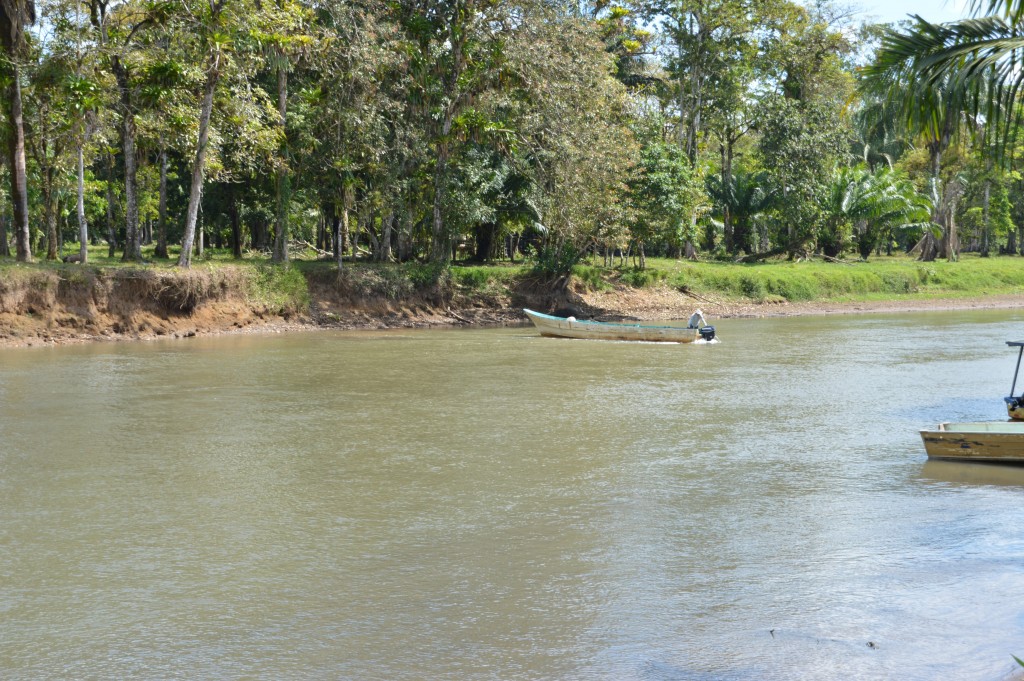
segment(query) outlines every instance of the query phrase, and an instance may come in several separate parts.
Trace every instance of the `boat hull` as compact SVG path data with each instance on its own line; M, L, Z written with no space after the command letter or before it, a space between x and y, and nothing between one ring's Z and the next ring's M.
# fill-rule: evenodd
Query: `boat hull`
M934 459L1024 464L1024 422L1001 422L955 423L944 423L939 425L937 430L920 431L928 457Z
M691 328L634 324L609 323L578 320L552 316L530 310L524 310L542 336L581 339L685 343L689 343L703 339L700 330Z

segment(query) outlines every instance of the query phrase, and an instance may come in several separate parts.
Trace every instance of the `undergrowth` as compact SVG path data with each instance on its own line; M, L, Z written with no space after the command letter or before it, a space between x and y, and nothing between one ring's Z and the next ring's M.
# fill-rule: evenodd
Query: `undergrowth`
M268 309L276 311L281 314L294 314L307 308L311 299L307 279L298 267L262 265L252 268L248 283L250 300L265 305Z
M668 286L690 293L757 302L872 299L896 299L903 296L956 297L1016 293L1024 291L1024 258L1017 256L980 257L969 253L956 262L937 261L925 263L904 257L842 262L809 261L744 264L717 261L699 262L650 258L646 269L631 267L607 268L580 261L578 253L567 249L546 252L534 262L489 264L347 263L340 273L333 262L296 260L285 266L271 265L261 256L237 261L220 258L219 254L191 270L179 270L170 262L126 264L91 251L89 265L40 262L19 265L9 258L0 258L0 292L28 286L41 293L60 287L88 287L95 279L124 282L159 279L161 302L184 312L224 290L239 286L251 301L283 314L299 312L310 304L310 277L345 287L350 295L398 300L417 295L448 303L455 296L492 296L511 292L524 282L553 287L566 285L569 271L573 280L587 290L607 290L619 284L637 288Z

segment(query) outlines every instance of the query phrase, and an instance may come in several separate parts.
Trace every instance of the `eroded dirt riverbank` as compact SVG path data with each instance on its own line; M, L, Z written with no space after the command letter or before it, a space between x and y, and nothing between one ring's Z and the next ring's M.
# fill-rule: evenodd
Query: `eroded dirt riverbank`
M234 333L259 333L306 329L372 329L523 324L522 307L551 311L568 305L584 316L604 320L666 320L686 318L699 307L711 324L717 318L866 313L892 313L928 310L1024 308L1024 294L952 299L912 298L885 301L766 303L742 302L688 294L667 287L639 289L621 287L601 292L525 290L466 295L420 291L400 296L381 296L349 281L326 277L308 277L309 299L304 307L255 300L241 277L230 274L211 280L207 274L121 271L107 275L91 273L73 277L47 271L0 281L0 347L33 347L73 343L177 338Z

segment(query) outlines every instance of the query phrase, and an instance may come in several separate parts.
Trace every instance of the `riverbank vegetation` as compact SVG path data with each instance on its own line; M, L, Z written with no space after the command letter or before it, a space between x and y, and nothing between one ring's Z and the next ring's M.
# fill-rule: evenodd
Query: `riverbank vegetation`
M1019 48L1012 38L1023 23L1018 2L976 2L984 20L936 27L919 18L894 26L861 24L840 4L786 0L710 0L559 3L510 0L306 2L87 0L11 0L0 7L3 162L0 166L0 258L90 261L97 247L127 263L149 259L187 269L210 248L285 264L303 249L343 267L346 262L426 263L440 273L450 261L532 262L558 282L574 267L597 257L608 267L628 253L642 272L650 257L727 260L869 259L907 252L922 261L956 260L964 253L1019 255L1024 244L1024 180L1009 168L1017 146ZM818 275L782 289L808 296L828 277ZM778 284L747 278L750 294L777 295Z
M904 255L838 264L821 260L745 264L726 261L691 261L684 259L649 258L643 270L635 264L606 265L593 256L576 263L559 288L553 285L549 273L535 261L486 264L463 262L438 266L428 263L356 263L338 271L330 259L316 259L314 251L297 252L288 267L278 267L260 257L233 258L231 251L211 249L189 270L179 270L169 263L125 263L117 256L107 256L103 247L95 247L88 265L41 261L27 265L0 261L0 291L23 287L72 287L94 280L132 280L158 282L170 309L185 313L221 292L234 290L260 306L286 316L307 312L313 289L333 288L356 300L375 299L395 303L423 297L443 307L458 299L463 306L512 305L533 295L549 296L553 290L583 292L594 291L671 289L700 299L758 304L788 302L976 298L1024 293L1024 258L1002 256L985 258L970 253L957 262L924 262Z
M818 260L765 263L649 258L644 270L629 262L606 266L599 256L588 256L556 279L536 261L491 264L410 262L396 263L357 262L339 270L332 259L317 259L314 251L296 252L288 266L275 265L258 254L236 259L229 250L208 249L189 269L182 269L169 262L127 263L97 245L87 264L40 261L20 264L9 258L0 263L0 346L118 338L148 338L230 332L235 330L326 327L347 329L413 327L458 324L501 324L522 322L522 307L546 310L572 308L582 315L610 319L684 319L698 306L714 317L813 313L845 308L893 310L1018 304L1024 292L1024 257L966 255L959 262L923 262L906 256L882 257L842 264Z

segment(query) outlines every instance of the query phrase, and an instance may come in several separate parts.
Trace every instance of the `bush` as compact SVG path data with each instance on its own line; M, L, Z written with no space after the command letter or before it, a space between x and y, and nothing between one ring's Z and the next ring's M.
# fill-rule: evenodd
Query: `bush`
M250 283L250 294L253 299L282 314L297 313L307 308L311 298L306 278L299 269L288 265L260 265L253 268Z
M574 276L583 283L588 290L609 290L611 287L607 280L606 275L607 271L602 268L598 267L583 265L576 265L572 271Z
M545 245L539 248L532 270L536 274L553 278L565 276L573 272L574 267L582 260L582 254L572 243L566 243L561 246Z
M635 288L642 288L654 285L658 283L666 281L668 277L668 273L662 270L650 269L646 269L642 270L634 268L625 271L620 276L620 281Z

